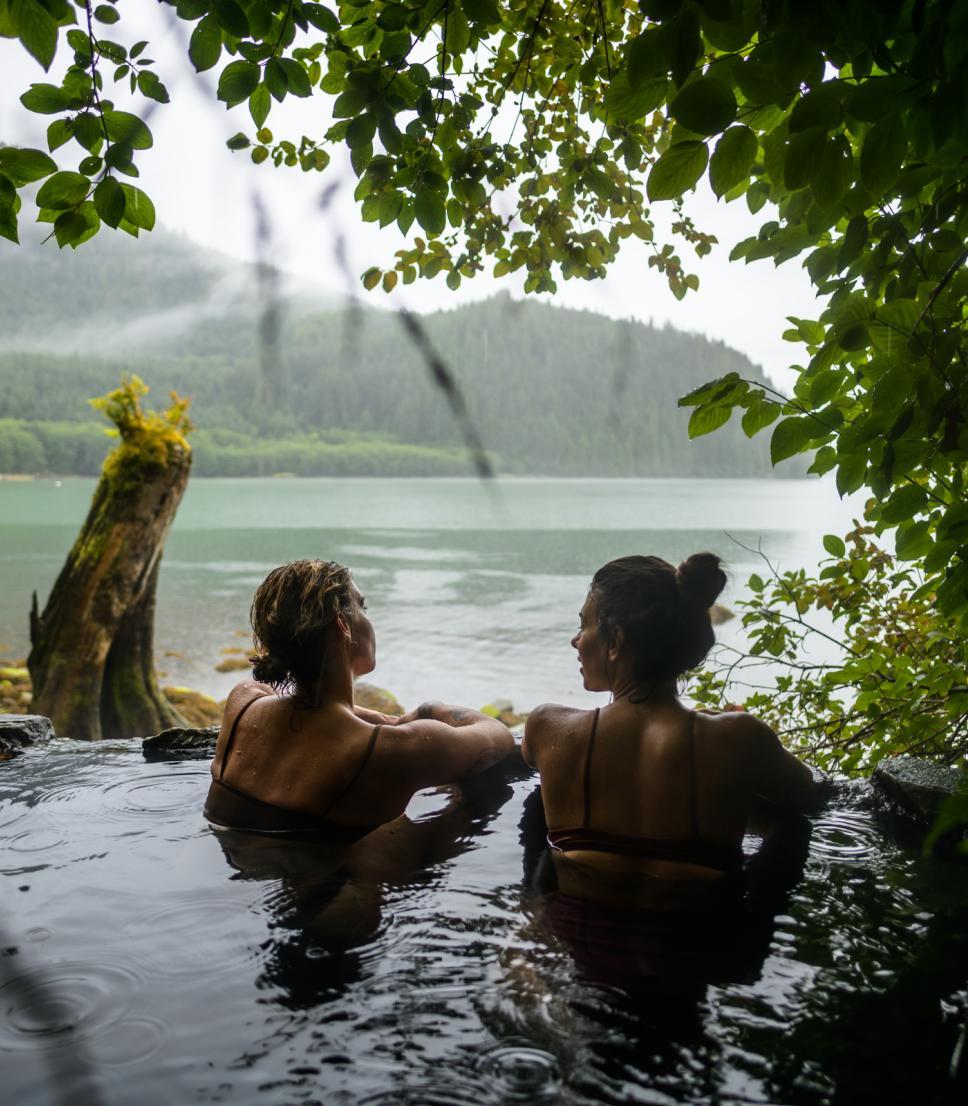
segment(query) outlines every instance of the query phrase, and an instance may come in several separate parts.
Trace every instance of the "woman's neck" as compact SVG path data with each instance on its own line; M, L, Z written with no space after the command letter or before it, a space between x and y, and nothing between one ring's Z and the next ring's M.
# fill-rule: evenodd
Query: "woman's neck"
M635 704L646 703L651 705L668 704L678 701L678 688L675 678L663 678L652 681L637 681L626 675L619 675L612 685L613 702L623 701Z

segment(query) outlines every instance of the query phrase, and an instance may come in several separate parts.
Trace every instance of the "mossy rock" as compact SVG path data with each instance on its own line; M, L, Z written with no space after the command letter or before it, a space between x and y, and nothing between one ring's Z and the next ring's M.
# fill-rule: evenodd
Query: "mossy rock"
M510 728L523 725L528 716L527 712L523 713L515 712L513 705L510 700L500 699L481 707L481 712L498 720Z
M181 687L167 686L162 689L165 696L187 723L194 727L204 727L221 724L223 704L206 695L192 689Z
M405 713L404 709L394 696L389 691L364 682L359 682L355 684L354 699L356 705L388 715L399 717Z

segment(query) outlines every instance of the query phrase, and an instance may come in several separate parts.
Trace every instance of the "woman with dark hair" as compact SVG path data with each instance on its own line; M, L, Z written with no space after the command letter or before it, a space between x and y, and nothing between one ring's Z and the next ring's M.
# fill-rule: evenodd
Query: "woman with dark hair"
M271 834L317 835L328 841L352 843L400 816L417 790L455 782L495 764L513 750L513 739L505 726L480 712L429 702L398 719L354 705L354 679L375 667L375 637L362 597L346 567L330 561L302 560L276 568L257 589L250 612L256 652L252 658L254 680L238 684L228 697L212 766L212 781L205 808L206 817L218 826Z
M550 846L561 891L567 896L652 910L685 910L734 885L741 868L743 835L755 796L796 807L809 802L814 788L810 770L784 749L769 726L741 711L713 715L688 709L678 699L678 679L702 662L715 640L708 611L727 582L718 556L698 552L676 568L655 556L627 556L604 565L595 575L580 614L580 627L573 640L586 690L612 693L609 705L589 711L553 705L539 706L528 718L522 750L525 760L539 771Z

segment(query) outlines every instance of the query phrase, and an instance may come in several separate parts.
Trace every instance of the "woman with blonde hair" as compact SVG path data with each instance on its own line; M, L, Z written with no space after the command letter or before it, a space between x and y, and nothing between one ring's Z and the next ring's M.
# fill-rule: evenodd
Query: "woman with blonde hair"
M398 719L354 705L354 680L375 667L375 635L363 599L347 568L332 561L302 560L276 568L257 589L250 613L257 653L253 658L253 679L236 685L227 700L212 767L212 781L205 808L206 817L217 826L274 835L315 835L327 841L350 844L400 817L414 794L425 787L453 783L493 765L513 750L513 740L505 725L476 711L431 702Z

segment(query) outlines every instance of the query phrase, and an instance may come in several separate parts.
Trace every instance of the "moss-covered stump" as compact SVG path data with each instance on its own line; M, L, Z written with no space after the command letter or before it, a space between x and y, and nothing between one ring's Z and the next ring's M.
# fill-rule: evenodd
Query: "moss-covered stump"
M79 739L117 738L158 731L183 721L158 687L153 660L153 629L156 586L163 547L189 477L192 453L184 435L188 432L187 403L173 396L172 406L164 413L143 412L140 401L148 389L134 376L120 388L95 403L115 424L121 443L107 456L89 513L41 614L35 593L30 623L32 648L27 662L33 685L32 710L51 718L58 733Z

